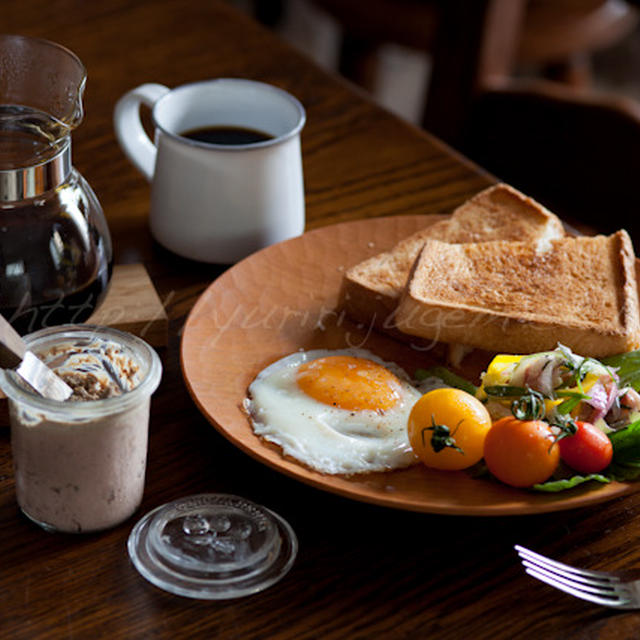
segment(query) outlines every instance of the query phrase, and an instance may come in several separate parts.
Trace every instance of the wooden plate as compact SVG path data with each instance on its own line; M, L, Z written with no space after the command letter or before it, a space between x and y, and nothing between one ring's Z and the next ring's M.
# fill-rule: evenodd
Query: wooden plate
M417 368L439 361L438 350L407 345L353 324L335 309L343 271L355 263L390 247L405 236L438 220L440 216L401 216L362 220L321 228L254 254L228 270L205 291L192 310L184 330L181 352L183 374L191 395L206 418L229 440L248 454L275 469L305 483L353 499L401 509L443 514L472 515L504 515L538 513L569 509L599 503L632 491L634 485L622 483L586 486L561 494L545 494L513 489L487 479L475 479L463 472L441 472L418 466L399 471L349 476L334 476L321 474L283 456L279 448L256 437L241 407L248 386L259 371L272 362L299 349L362 347L402 366L410 375ZM468 376L477 375L489 361L486 353L481 361L468 363Z

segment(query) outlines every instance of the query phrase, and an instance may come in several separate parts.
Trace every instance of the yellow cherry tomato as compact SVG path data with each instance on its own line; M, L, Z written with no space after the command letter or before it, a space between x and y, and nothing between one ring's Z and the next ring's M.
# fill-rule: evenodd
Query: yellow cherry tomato
M484 405L473 396L459 389L445 388L431 391L422 396L413 407L408 420L408 432L410 443L414 451L426 466L444 470L460 470L476 464L483 456L484 442L492 423L490 415Z

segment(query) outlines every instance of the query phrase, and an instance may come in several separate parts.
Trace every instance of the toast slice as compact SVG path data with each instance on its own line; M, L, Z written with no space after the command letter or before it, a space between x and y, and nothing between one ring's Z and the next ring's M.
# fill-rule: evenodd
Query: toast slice
M559 342L584 356L600 357L633 350L640 346L640 318L633 247L627 232L622 230L610 236L568 237L549 241L545 248L530 243L501 241L457 245L428 240L415 264L396 314L396 325L402 332L436 341L460 343L487 350L522 354L554 349Z
M533 200L506 184L497 184L477 194L455 210L450 218L436 223L403 240L390 250L363 261L346 271L343 279L340 298L340 307L355 320L382 330L393 330L393 316L413 264L427 239L434 239L450 243L466 243L493 240L519 240L529 242L542 242L565 235L562 223L555 215Z

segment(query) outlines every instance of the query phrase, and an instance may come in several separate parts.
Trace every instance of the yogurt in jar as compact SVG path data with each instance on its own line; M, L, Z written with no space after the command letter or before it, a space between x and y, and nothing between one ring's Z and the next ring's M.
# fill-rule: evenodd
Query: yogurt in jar
M0 380L0 385L9 398L9 405L17 500L24 514L46 529L67 532L88 532L108 528L125 520L135 512L142 499L146 466L150 397L160 381L161 367L157 354L143 341L131 335L108 328L68 325L40 331L24 338L28 346L74 389L74 394L65 403L46 399L31 392L12 373L5 373Z

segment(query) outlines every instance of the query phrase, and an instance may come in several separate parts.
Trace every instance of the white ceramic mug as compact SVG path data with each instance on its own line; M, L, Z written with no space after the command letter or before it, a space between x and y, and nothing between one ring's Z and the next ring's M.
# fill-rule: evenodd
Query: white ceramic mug
M160 84L144 84L124 95L117 103L114 115L115 129L119 143L130 160L152 184L150 218L151 233L159 243L181 256L209 263L232 263L263 247L300 234L304 231L305 216L300 134L305 122L305 111L300 102L288 93L271 85L244 79L223 78L184 85L171 90ZM216 144L188 139L181 134L198 129L221 126L242 127L261 131L273 137L264 141L238 145ZM155 145L146 135L140 119L140 104L151 107L155 134Z

